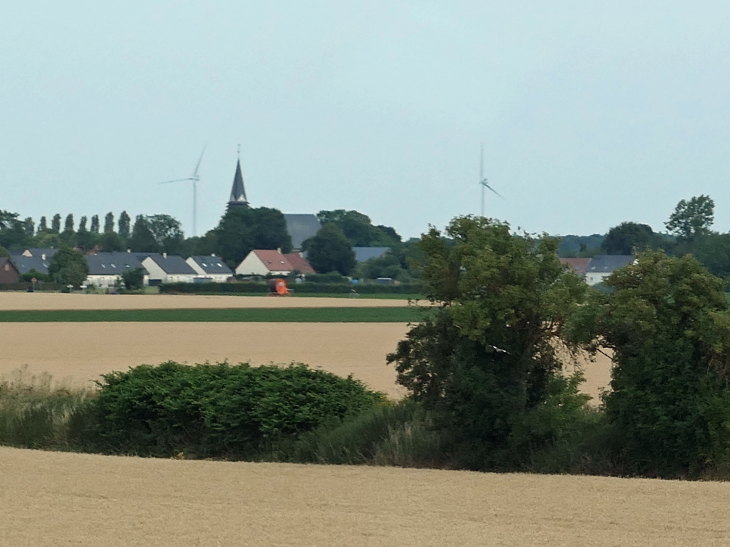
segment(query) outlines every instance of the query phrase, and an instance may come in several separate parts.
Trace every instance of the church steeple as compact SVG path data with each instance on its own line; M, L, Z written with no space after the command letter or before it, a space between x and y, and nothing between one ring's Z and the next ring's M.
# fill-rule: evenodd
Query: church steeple
M249 203L246 195L240 162L240 144L238 150L238 158L237 165L232 188L228 204L228 209L236 207L249 207Z

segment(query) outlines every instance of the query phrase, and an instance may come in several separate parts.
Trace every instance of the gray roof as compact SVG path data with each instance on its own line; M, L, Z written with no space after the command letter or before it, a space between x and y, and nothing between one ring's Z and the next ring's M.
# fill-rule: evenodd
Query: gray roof
M240 158L237 163L235 175L229 200L229 206L235 204L248 204L240 163Z
M25 250L30 253L32 257L41 257L45 255L47 259L50 259L57 253L58 249L52 248L29 248ZM21 251L24 252L26 251Z
M389 249L389 247L353 247L355 254L357 262L363 262L370 259L375 258L379 258L383 256Z
M618 269L634 262L635 259L633 255L597 255L592 258L585 271L587 273L610 273L617 269Z
M219 257L213 256L192 256L191 258L206 274L220 274L233 275L233 273L230 269Z
M157 253L143 253L138 255L139 261L149 257L168 275L197 275L197 273L181 256L175 255L171 255L163 256L163 254Z
M89 275L120 275L126 271L138 268L144 269L139 258L134 253L120 252L101 252L94 255L85 255L89 269Z
M318 233L321 225L315 214L284 214L288 232L292 240L293 249L300 249L303 242Z
M48 268L50 264L50 259L47 257L45 261L40 257L28 257L20 255L11 256L11 261L15 264L20 274L24 274L34 270L39 273L44 274L48 274Z

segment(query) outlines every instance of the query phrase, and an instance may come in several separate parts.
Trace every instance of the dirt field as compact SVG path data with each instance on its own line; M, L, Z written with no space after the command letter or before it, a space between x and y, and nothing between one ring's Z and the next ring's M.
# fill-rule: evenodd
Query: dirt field
M400 299L337 298L244 296L170 295L118 295L0 292L0 311L5 310L51 310L120 309L187 309L210 308L279 308L296 307L300 308L321 307L400 307L408 305L408 301Z
M181 546L387 546L553 546L582 547L603 546L724 546L730 544L730 521L726 518L730 499L730 484L561 476L510 475L390 468L318 466L162 460L41 452L0 448L0 545L9 547L34 546L176 547Z

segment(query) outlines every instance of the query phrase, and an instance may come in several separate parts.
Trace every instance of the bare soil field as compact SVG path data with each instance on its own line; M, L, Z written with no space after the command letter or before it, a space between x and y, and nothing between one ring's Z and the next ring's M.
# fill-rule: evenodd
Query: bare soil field
M165 546L393 546L565 546L569 547L622 546L724 546L730 544L730 521L726 518L730 499L730 484L588 477L480 473L389 468L161 460L46 452L0 448L0 546L19 547L102 545L106 547Z
M408 305L408 300L388 299L309 297L288 297L209 295L118 295L0 292L0 311L5 310L80 310L103 309L155 309L248 308L290 308L357 307L402 307Z
M0 323L0 377L28 364L28 374L48 372L56 379L78 384L98 379L100 374L142 364L157 364L169 360L190 363L228 361L234 363L248 361L255 364L302 362L344 376L352 374L372 388L396 398L406 393L395 382L396 375L393 367L386 365L385 358L405 336L408 329L407 324L391 323ZM587 380L582 390L598 401L599 388L608 386L611 365L608 358L601 356L596 363L585 362L584 369Z

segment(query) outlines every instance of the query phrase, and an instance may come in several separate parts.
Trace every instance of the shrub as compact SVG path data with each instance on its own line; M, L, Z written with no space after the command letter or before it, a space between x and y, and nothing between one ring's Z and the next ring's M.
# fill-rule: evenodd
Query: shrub
M251 457L272 443L287 438L294 438L321 425L326 421L346 417L371 406L382 398L380 394L367 390L362 383L350 377L344 378L322 371L309 369L303 365L251 367L247 364L231 365L226 363L189 366L170 362L157 366L139 366L124 372L104 374L96 404L99 437L105 451L134 453L142 455L168 456L182 451L196 456L228 456Z

